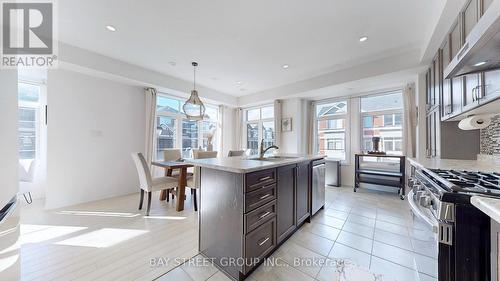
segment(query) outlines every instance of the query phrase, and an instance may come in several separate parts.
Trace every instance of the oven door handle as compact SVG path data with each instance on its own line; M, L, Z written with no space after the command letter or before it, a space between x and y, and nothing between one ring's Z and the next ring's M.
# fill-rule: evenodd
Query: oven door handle
M409 205L412 211L417 217L421 218L424 222L430 226L431 226L432 230L434 233L438 233L439 222L434 218L432 218L426 215L422 211L417 205L417 203L413 201L414 192L412 189L407 196L409 204Z

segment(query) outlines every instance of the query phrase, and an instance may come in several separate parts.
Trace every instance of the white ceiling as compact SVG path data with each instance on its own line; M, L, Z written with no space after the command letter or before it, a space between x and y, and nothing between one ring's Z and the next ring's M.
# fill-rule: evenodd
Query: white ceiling
M436 0L312 0L255 0L251 1L237 0L147 0L67 0L59 2L59 40L66 43L162 73L190 81L192 77L191 60L199 61L197 80L202 85L230 95L241 96L274 88L378 59L392 56L416 48L423 49L425 38L432 28L429 17L439 16L433 9L440 6ZM115 26L118 32L110 32L104 27L109 24ZM368 42L360 43L358 39L362 36L369 36ZM290 68L283 70L282 64L289 64ZM240 87L235 81L244 81ZM174 67L168 62L177 62Z

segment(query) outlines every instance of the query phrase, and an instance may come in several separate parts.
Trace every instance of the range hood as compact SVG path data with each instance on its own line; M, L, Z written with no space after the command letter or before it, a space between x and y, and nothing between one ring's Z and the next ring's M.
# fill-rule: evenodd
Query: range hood
M445 78L452 78L458 76L491 70L500 69L500 1L492 1L489 7L467 37L464 45L450 63L444 72Z

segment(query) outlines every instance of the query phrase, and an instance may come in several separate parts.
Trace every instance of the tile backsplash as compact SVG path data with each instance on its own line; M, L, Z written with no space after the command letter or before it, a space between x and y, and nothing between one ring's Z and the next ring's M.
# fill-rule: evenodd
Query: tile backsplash
M500 156L500 115L497 115L492 118L492 122L486 129L481 129L480 134L480 154Z

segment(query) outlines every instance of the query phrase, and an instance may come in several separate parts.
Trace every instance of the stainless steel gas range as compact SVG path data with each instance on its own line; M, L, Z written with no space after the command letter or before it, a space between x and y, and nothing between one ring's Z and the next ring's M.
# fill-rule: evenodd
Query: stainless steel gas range
M438 247L438 281L487 281L491 280L490 252L491 246L490 218L472 205L469 198L473 195L482 195L500 198L500 174L491 173L430 169L411 165L411 171L408 183L412 190L408 193L408 201L413 213L427 223L436 232Z

